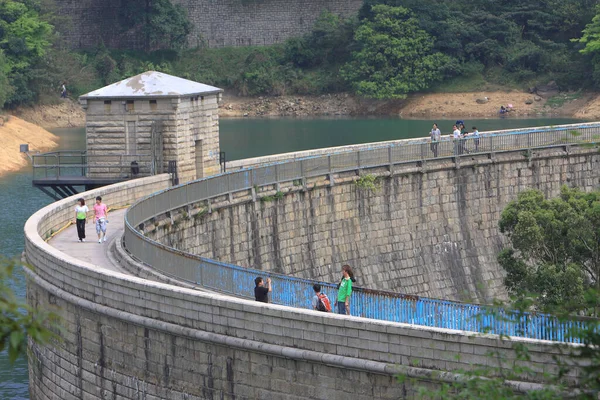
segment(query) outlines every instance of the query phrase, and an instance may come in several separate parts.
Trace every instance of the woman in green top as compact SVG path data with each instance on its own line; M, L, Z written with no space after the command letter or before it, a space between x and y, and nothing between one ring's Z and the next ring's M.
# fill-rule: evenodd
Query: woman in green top
M344 265L342 268L343 277L339 285L338 290L337 302L338 306L338 313L343 314L350 315L350 307L349 303L352 290L352 283L354 279L353 273L351 267L348 265Z
M87 216L87 212L89 212L89 208L85 205L85 201L82 197L78 199L78 204L75 208L76 223L77 227L78 239L79 242L85 242L85 224Z

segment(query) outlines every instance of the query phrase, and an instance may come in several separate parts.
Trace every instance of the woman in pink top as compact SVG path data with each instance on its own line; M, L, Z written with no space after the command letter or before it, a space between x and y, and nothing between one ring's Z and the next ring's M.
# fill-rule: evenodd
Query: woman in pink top
M99 195L96 199L96 203L93 208L95 213L95 219L96 231L98 235L98 243L106 242L106 227L108 220L107 221L108 210L107 206L102 202L102 199Z

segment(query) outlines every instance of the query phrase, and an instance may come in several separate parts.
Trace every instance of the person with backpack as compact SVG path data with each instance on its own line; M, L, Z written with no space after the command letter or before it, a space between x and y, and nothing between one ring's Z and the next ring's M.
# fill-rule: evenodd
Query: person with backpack
M338 313L343 314L350 315L350 298L352 291L352 285L355 281L353 273L351 267L348 265L344 265L342 268L342 272L343 276L338 286L338 293L337 297Z
M326 294L321 293L321 284L314 284L313 287L315 294L312 299L312 306L314 310L325 312L330 312L332 309L330 301Z

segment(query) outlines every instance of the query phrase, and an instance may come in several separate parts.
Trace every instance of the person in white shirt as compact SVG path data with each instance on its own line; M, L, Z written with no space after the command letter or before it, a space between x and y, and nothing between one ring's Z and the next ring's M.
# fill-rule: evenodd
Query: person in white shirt
M461 132L456 124L455 126L454 124L453 129L454 153L458 156L460 148Z
M432 129L430 133L431 143L431 151L433 152L434 156L434 157L438 157L438 146L439 142L441 139L441 132L438 127L438 126L435 122Z

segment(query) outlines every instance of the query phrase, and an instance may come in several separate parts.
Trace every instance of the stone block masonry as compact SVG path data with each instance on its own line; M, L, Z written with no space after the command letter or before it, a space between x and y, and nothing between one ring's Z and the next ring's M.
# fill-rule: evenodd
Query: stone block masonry
M393 176L382 176L375 191L359 188L352 177L334 176L334 186L325 180L306 191L292 185L281 189L285 195L279 198L273 198L274 191L258 193L256 202L252 202L248 196L218 203L218 199L212 202L212 213L206 213L200 218L189 218L167 228L149 226L149 236L170 246L201 256L238 265L324 281L337 282L342 264L349 263L354 269L360 286L437 298L483 303L496 298L505 299L504 274L495 257L506 243L497 226L503 208L521 191L530 188L540 189L547 196L557 196L563 184L587 190L598 188L600 155L595 150L577 149L568 154L562 149L535 150L531 163L521 152L498 154L493 161L486 155L462 158L459 169L453 161L428 161L423 168L409 171L398 165Z
M300 0L296 1L282 0L171 0L176 4L180 4L187 12L189 18L194 27L188 38L189 47L207 46L212 47L237 46L260 46L280 43L291 37L300 36L310 31L318 16L325 10L346 17L354 16L362 5L364 0ZM110 48L134 49L143 47L143 35L132 32L121 26L118 19L120 6L124 0L54 0L58 15L70 17L70 22L58 28L67 45L76 48L87 48L96 46L102 43Z
M71 219L73 198L50 204L32 216L25 225L26 256L34 268L27 271L27 304L56 312L62 318L59 339L42 347L29 342L30 396L32 400L119 399L173 400L226 399L320 399L351 398L359 400L413 398L418 386L436 386L442 381L457 380L452 372L439 375L436 371L453 371L489 363L490 359L482 356L493 350L502 355L505 369L511 369L515 358L510 342L491 336L350 317L260 303L155 282L106 270L63 253L44 241L45 236ZM131 204L135 199L166 188L169 183L167 174L125 182L88 192L85 199L101 195L113 205ZM557 374L557 366L552 356L560 354L554 343L516 339L527 344L531 358L526 364L537 374L526 379L542 379L542 373ZM394 377L400 372L417 380L400 384ZM535 383L517 382L522 389L540 388ZM576 379L577 370L566 378L572 382ZM595 160L582 154L578 161Z

